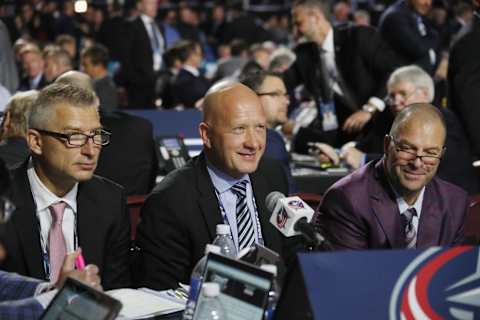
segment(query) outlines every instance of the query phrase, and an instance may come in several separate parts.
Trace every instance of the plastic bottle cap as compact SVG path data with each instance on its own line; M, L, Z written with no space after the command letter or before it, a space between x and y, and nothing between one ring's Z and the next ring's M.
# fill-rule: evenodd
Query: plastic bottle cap
M215 297L219 295L220 293L220 287L218 283L211 282L207 282L202 285L202 293L207 297Z
M222 253L221 252L221 248L219 246L211 244L207 244L205 248L205 254L207 254L211 252L218 254Z
M262 264L260 268L263 270L264 270L273 274L273 275L277 276L277 266L272 264Z
M230 226L225 224L218 224L216 227L216 231L217 235L229 235L230 233Z

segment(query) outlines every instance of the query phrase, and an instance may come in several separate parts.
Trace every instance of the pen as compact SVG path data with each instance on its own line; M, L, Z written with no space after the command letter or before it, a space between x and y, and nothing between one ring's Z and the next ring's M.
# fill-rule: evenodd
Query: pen
M83 270L85 267L85 261L82 254L81 253L76 257L75 261L75 265L76 269L81 270Z

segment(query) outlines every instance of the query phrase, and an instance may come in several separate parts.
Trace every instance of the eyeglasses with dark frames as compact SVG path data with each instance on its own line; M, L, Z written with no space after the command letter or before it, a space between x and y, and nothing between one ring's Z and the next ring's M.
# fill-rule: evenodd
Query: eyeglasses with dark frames
M439 154L418 155L416 151L412 148L408 146L402 146L393 136L389 135L390 139L394 145L397 152L399 158L405 161L409 162L414 161L418 158L426 165L432 166L438 164L442 158L445 151L447 147L442 147L441 152L440 150Z
M54 137L63 141L67 141L68 145L76 147L82 147L87 143L90 138L95 145L104 146L109 144L110 140L111 133L103 129L98 130L93 134L89 135L82 133L62 133L39 129L34 129L41 133Z

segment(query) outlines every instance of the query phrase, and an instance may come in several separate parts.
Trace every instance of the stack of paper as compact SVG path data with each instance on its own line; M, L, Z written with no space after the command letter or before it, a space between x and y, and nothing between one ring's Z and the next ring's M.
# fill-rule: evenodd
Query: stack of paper
M123 306L117 319L142 319L171 313L181 311L185 308L185 304L179 303L142 290L128 289L117 289L105 292L117 300L120 300Z

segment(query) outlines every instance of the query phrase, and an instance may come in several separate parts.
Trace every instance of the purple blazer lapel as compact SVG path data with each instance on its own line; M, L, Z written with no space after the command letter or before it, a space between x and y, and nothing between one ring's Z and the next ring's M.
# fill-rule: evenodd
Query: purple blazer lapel
M387 239L390 244L391 248L405 248L405 243L402 234L401 227L400 214L392 192L384 173L383 164L383 160L376 163L374 170L374 179L372 179L369 185L369 191L371 204L376 217L383 230Z
M439 204L442 200L436 192L431 183L426 186L422 207L422 211L420 217L417 236L417 248L422 248L434 246L439 244L439 238L441 235L442 224L445 213L441 208Z

